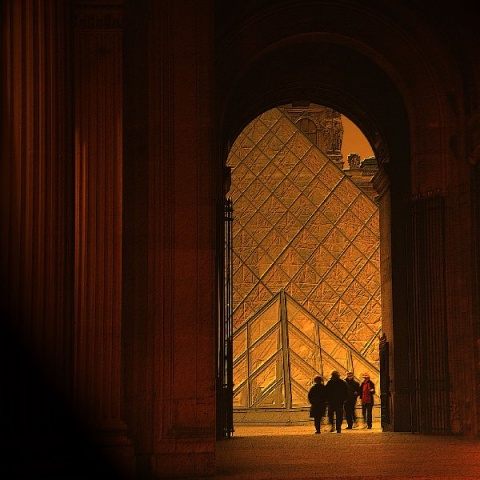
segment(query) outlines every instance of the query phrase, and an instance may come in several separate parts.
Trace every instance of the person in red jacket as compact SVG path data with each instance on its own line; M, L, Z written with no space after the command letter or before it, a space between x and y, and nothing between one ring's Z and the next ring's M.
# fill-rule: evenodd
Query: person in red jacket
M368 429L372 429L372 412L374 403L375 387L374 383L370 379L368 372L363 375L363 381L361 385L361 391L360 396L362 407L362 412L364 420Z

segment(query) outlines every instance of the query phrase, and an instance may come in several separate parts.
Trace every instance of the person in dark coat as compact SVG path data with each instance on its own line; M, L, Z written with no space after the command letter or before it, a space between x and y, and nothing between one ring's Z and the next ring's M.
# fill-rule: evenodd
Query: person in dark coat
M326 406L325 387L323 378L320 376L314 376L314 384L311 388L308 393L308 399L311 405L310 412L310 417L314 419L315 433L318 434L321 432L321 421L325 414Z
M333 371L330 379L325 386L328 405L328 412L329 422L331 426L331 432L341 433L341 428L343 420L344 403L347 399L347 386L344 380L341 379L338 371ZM334 416L335 418L335 424L334 421Z
M370 379L368 372L363 375L363 381L361 385L361 391L360 395L362 406L362 411L365 423L367 428L370 429L372 428L372 412L374 403L375 387L374 383Z
M349 371L345 380L347 387L348 392L347 399L344 405L346 421L347 421L347 429L352 429L354 425L357 421L355 407L359 396L361 391L360 384L355 380L353 371Z

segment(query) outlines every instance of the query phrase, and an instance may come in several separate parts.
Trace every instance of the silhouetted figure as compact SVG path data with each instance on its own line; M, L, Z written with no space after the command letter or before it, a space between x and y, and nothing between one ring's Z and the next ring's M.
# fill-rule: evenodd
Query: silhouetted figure
M367 428L370 429L372 428L372 413L374 402L375 387L374 383L370 379L369 374L365 373L363 376L363 381L361 385L361 392L360 396L362 405L362 412L365 423Z
M310 417L314 419L315 433L318 434L321 432L321 421L325 414L326 406L325 387L323 378L320 376L315 376L314 379L314 384L311 388L308 393L308 399L311 404L310 413Z
M357 422L356 413L355 406L356 408L357 398L359 397L361 390L359 382L355 380L353 372L349 371L345 380L347 387L347 399L344 405L346 421L347 421L347 429L352 429Z
M326 385L326 394L328 405L328 412L329 422L331 426L331 432L341 433L341 428L343 420L344 403L347 398L347 384L341 379L338 371L332 371L331 378ZM335 424L334 421L334 416L335 418Z

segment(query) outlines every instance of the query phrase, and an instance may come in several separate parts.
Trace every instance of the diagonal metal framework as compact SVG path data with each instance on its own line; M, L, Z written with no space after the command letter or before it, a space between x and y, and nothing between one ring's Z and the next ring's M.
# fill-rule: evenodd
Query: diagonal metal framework
M234 374L234 406L241 408L298 408L306 405L305 399L311 384L311 379L316 375L328 376L331 371L347 369L361 373L367 371L374 377L380 376L378 367L367 360L346 341L338 336L282 290L256 315L235 332L233 339L235 355L233 366Z
M234 214L233 229L232 276L234 343L234 406L267 408L273 405L291 408L306 405L305 393L315 372L329 374L328 369L346 370L354 367L368 369L373 377L378 371L378 341L381 331L381 312L378 208L376 204L301 131L291 121L279 108L265 113L249 124L237 139L230 152L228 163L232 170L232 187L230 191ZM284 315L279 315L279 308L285 309ZM282 307L281 297L286 299Z

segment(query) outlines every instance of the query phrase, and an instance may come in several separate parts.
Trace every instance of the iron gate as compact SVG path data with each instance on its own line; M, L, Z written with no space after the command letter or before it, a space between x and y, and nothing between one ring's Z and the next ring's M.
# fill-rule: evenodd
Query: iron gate
M233 423L233 338L232 305L233 298L232 287L232 232L233 212L232 201L226 198L224 205L224 233L223 282L223 304L222 313L220 317L219 326L217 380L217 438L230 437L234 432Z

